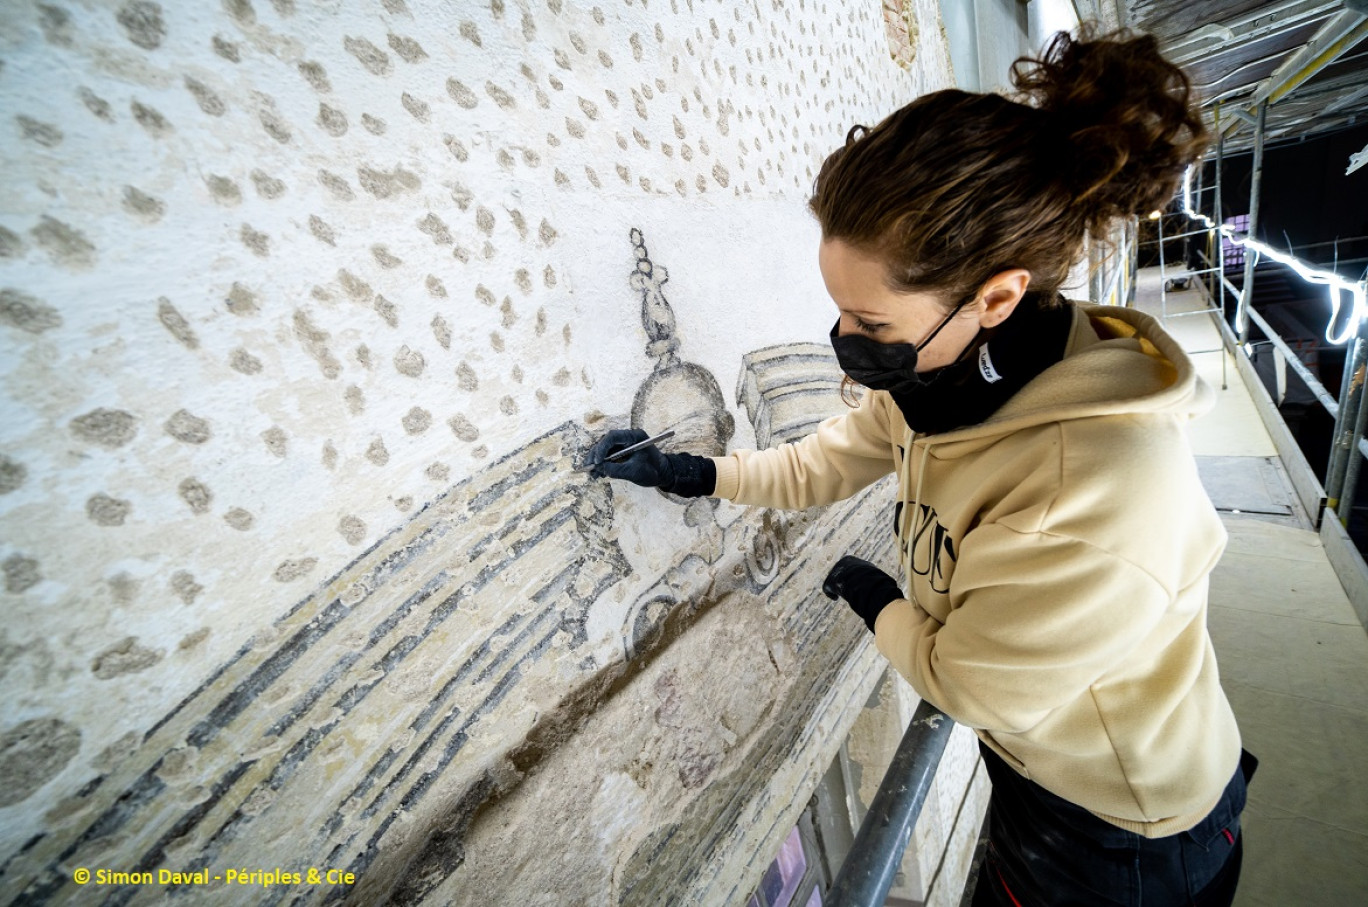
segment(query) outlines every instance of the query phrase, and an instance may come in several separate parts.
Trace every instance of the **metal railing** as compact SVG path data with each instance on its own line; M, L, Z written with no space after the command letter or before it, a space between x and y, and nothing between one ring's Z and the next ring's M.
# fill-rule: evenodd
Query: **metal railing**
M1188 239L1198 236L1205 236L1209 249L1216 241L1216 232L1214 226L1193 230L1183 229L1179 234L1166 236L1164 230L1165 218L1181 218L1187 222L1186 214L1160 212L1156 220L1160 281L1160 301L1161 319L1166 325L1170 318L1206 315L1222 320L1226 317L1224 294L1217 301L1208 297L1209 304L1195 310L1170 312L1168 306L1169 280L1165 250L1165 242L1182 239L1186 248ZM1211 275L1218 275L1220 280L1225 281L1224 260L1214 266L1202 250L1198 248L1197 253L1205 267L1194 270L1188 267L1185 255L1181 274L1175 274L1176 279L1203 278L1202 283ZM1222 390L1228 389L1229 383L1224 341L1222 339L1217 347L1187 350L1190 355L1218 352L1223 354L1221 358ZM1220 187L1219 180L1216 185L1207 188L1220 197ZM1200 188L1196 191L1199 197L1204 190Z
M875 907L883 904L892 885L949 739L955 722L924 700L918 706L855 838L850 850L823 902L831 907Z
M1245 311L1251 322L1255 324L1335 422L1332 436L1331 457L1326 469L1325 492L1327 506L1334 511L1343 526L1347 527L1356 491L1362 458L1368 458L1368 445L1364 442L1365 424L1368 420L1368 405L1364 404L1363 381L1353 378L1368 359L1368 347L1362 326L1346 361L1339 399L1334 398L1271 325L1251 306ZM1222 278L1222 292L1239 293L1229 281ZM1356 450L1362 457L1351 457L1350 453ZM1319 526L1320 514L1315 514L1315 521ZM1347 407L1339 403L1347 398Z
M1284 362L1300 379L1317 401L1334 420L1330 461L1327 465L1324 489L1326 506L1333 510L1343 526L1348 526L1363 458L1368 458L1368 443L1365 439L1365 430L1368 426L1368 395L1364 395L1364 379L1355 375L1368 364L1368 330L1362 322L1346 360L1340 393L1337 399L1305 365L1299 356L1269 322L1250 305L1244 311L1251 324L1257 327ZM1239 298L1242 291L1222 274L1218 285L1223 298L1226 293ZM1313 514L1313 519L1319 528L1321 514ZM1209 260L1199 252L1205 264ZM1356 450L1360 457L1350 456ZM1247 354L1242 343L1239 348Z
M1269 259L1315 283L1333 283L1336 303L1346 281L1331 275L1312 273L1304 264L1254 242L1258 223L1266 99L1257 104L1251 119L1255 127L1249 221L1243 238L1235 235L1223 224L1222 187L1225 130L1221 125L1221 107L1217 103L1212 124L1218 138L1214 165L1212 219L1203 214L1199 183L1197 209L1190 207L1190 187L1185 176L1183 191L1183 215L1205 227L1200 232L1231 237L1231 242L1244 247L1243 284L1237 289L1225 275L1223 248L1208 249L1210 256L1198 249L1202 275L1220 275L1206 287L1211 306L1225 321L1227 293L1232 295L1236 303L1234 331L1238 348L1248 356L1248 336L1251 325L1257 325L1286 364L1290 366L1335 421L1330 456L1324 484L1325 503L1347 528L1362 460L1355 452L1368 459L1364 436L1368 423L1368 399L1360 373L1368 364L1368 320L1361 317L1363 283L1353 286L1352 317L1357 323L1338 398L1333 398L1290 347L1252 306L1256 266L1262 253L1267 252ZM1333 323L1326 337L1336 344L1345 340L1330 337ZM1322 515L1319 511L1313 518L1319 529ZM1160 255L1163 250L1161 217Z
M1336 400L1302 361L1300 357L1266 320L1252 306L1248 311L1248 316L1264 335L1266 339L1277 351L1331 416L1338 419L1339 406ZM1221 279L1222 289L1238 297L1241 291L1222 274ZM1204 263L1210 263L1205 254L1198 251Z

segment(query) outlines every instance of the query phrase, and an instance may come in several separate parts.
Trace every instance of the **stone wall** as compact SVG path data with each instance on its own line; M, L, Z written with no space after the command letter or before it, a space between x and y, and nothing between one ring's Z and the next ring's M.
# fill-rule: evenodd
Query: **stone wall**
M881 672L856 621L816 593L826 567L847 550L888 558L886 488L820 513L774 514L596 482L577 469L591 440L609 427L677 428L677 448L703 453L782 442L839 409L833 361L820 347L834 315L814 263L819 231L803 208L818 164L848 131L951 79L934 3L708 3L697 0L542 2L54 0L10 3L0 21L0 382L0 558L6 619L0 629L0 890L6 902L153 903L181 891L176 884L75 884L75 871L207 871L206 893L240 902L486 903L492 886L511 902L631 902L731 896L753 883L834 752ZM225 893L227 871L300 873L298 885L258 876ZM350 871L353 884L309 884L309 869Z

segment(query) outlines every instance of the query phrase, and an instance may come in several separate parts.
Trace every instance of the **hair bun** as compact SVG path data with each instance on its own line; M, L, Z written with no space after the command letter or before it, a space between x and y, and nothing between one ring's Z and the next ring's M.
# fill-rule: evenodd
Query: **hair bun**
M1049 118L1044 128L1053 138L1051 151L1063 151L1068 164L1059 169L1090 224L1099 226L1113 216L1146 213L1163 207L1174 194L1185 168L1199 158L1208 138L1199 113L1191 103L1191 82L1181 69L1163 58L1154 37L1120 32L1094 38L1086 28L1077 41L1062 31L1054 37L1040 58L1025 58L1012 65L1012 80L1025 102L1039 109Z

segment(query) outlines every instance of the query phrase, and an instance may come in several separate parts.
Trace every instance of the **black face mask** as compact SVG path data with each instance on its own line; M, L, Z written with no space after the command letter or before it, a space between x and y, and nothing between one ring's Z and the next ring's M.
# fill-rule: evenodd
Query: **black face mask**
M911 428L918 433L935 434L982 422L1036 376L1062 358L1073 317L1071 305L1043 306L1032 293L1005 322L992 329L981 330L952 364L920 374L915 372L918 351L930 342L946 321L920 344L879 344L863 336L836 337L838 326L832 332L832 342L842 369L854 380L874 390L888 390Z
M857 334L839 336L840 319L831 331L831 342L841 368L855 382L873 390L882 390L895 393L906 392L936 380L943 368L920 375L916 370L920 350L927 346L973 297L969 296L959 302L940 324L920 344L896 343L880 343L868 337Z

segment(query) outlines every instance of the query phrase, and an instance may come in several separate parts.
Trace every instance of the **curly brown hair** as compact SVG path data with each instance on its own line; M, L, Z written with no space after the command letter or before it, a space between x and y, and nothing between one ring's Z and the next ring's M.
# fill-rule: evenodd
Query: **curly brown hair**
M1208 140L1185 73L1161 56L1155 37L1120 32L1098 37L1086 27L1078 40L1061 31L1038 58L1020 58L1011 67L1016 99L947 89L921 96L870 129L858 125L820 167L809 206L821 224L824 240L841 240L886 261L888 286L896 291L936 291L951 300L973 292L994 274L1013 267L1029 270L1036 297L1048 305L1081 253L1086 233L1102 236L1113 218L1161 208L1175 192L1184 169L1199 157Z

